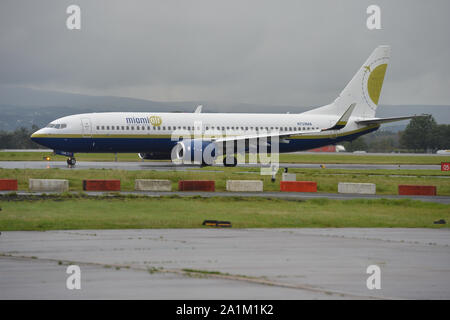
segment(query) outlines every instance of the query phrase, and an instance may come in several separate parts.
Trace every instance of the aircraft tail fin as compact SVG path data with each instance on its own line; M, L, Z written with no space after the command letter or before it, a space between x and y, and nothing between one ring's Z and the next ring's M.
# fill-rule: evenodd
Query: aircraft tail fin
M309 111L308 113L315 114L343 114L350 104L357 103L352 115L356 117L369 118L373 118L377 108L386 71L390 56L390 47L383 45L376 48L336 99L332 104Z

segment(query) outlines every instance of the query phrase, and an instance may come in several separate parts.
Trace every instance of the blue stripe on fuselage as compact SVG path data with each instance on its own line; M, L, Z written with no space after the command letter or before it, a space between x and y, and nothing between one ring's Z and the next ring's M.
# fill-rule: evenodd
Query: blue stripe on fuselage
M37 137L31 140L42 145L55 150L62 150L70 152L97 153L116 153L163 152L170 152L178 141L173 141L169 138L96 138L82 138L84 137L77 138ZM279 143L279 152L289 152L302 151L333 144L344 141L353 140L360 136L376 130L380 127L375 127L349 135L333 138L316 138L310 139L306 138L298 139L286 139L290 143Z

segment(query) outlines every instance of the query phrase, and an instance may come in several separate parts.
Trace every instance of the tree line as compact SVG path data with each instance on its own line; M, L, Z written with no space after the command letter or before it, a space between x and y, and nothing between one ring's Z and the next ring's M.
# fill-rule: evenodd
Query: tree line
M446 124L437 124L434 118L430 117L413 118L404 130L397 133L386 131L377 131L366 136L361 137L351 142L346 142L342 143L348 152L352 152L358 150L372 152L434 152L440 149L450 149L450 125ZM4 131L0 131L0 149L43 149L45 148L34 142L30 138L31 134L39 129L35 124L29 129L22 127L10 132Z
M450 125L446 124L437 124L434 118L432 116L428 117L413 118L404 130L397 133L386 131L378 131L350 142L343 143L347 151L351 152L359 150L371 152L434 152L438 150L445 150L450 149Z
M40 129L35 124L30 129L23 127L18 128L15 130L10 132L4 131L0 131L0 149L43 149L46 147L41 146L30 139L31 134Z

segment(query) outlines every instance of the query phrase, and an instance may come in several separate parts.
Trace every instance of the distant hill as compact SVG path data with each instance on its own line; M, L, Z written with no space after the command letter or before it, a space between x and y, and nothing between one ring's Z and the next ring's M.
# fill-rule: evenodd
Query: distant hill
M238 103L219 103L203 101L169 102L159 102L147 100L122 97L106 96L95 96L20 88L0 87L0 130L10 131L22 126L30 128L35 123L39 128L59 117L80 113L118 111L153 112L192 112L200 104L204 104L204 112L234 112L241 113L245 112L254 113L260 112L265 113L301 113L314 107L280 106L257 105ZM438 123L450 124L450 106L416 106L380 106L377 110L377 117L390 117L425 113L432 114ZM408 122L404 121L383 126L384 130L398 131L403 129Z

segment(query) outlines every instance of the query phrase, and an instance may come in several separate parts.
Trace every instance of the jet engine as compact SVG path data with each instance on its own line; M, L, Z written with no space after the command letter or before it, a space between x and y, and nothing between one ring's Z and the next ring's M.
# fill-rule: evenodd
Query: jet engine
M172 151L172 161L185 164L188 163L193 163L205 165L212 165L217 156L217 147L214 142L200 139L186 139L178 142L175 146Z

